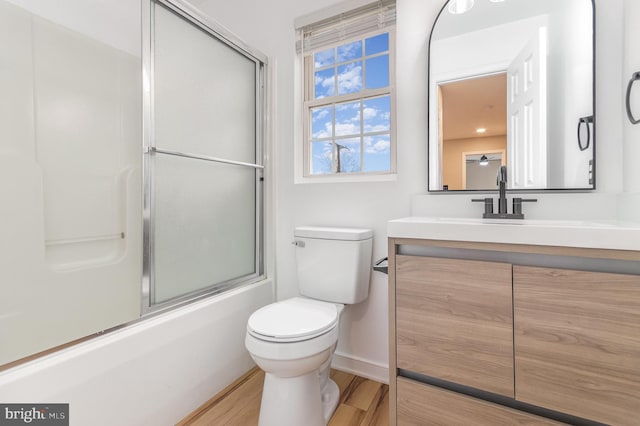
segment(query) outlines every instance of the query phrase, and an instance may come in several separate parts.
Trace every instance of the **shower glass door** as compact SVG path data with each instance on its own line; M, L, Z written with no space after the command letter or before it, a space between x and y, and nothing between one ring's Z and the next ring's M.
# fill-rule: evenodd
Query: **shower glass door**
M149 75L149 92L147 98L148 123L146 138L146 242L148 250L145 265L145 283L149 304L147 310L223 290L260 279L262 272L262 120L264 60L232 43L193 11L171 1L150 2L150 54L144 66Z

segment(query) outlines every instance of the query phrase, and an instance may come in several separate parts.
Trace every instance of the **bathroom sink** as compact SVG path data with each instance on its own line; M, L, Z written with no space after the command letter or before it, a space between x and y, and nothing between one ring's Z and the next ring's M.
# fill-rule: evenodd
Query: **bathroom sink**
M612 228L619 227L621 223L613 221L591 221L569 220L546 220L514 219L494 219L472 218L456 218L438 217L434 218L424 217L415 217L419 221L423 221L427 222L433 220L439 223L447 223L477 225L479 224L486 225L510 225L523 226L521 225L544 227L588 227L603 228L601 227ZM640 227L640 224L635 225Z
M640 223L627 223L612 221L548 220L536 220L464 218L432 217L410 217L388 221L388 236L396 238L412 238L427 239L539 245L628 250L640 250Z

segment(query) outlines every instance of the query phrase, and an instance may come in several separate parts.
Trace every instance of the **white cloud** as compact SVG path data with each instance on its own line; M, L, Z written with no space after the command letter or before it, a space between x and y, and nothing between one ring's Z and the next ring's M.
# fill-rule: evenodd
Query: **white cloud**
M373 125L369 124L365 124L364 128L364 132L367 133L380 132L389 130L389 125L387 124L379 124Z
M315 68L318 68L329 65L333 63L334 55L334 49L331 49L316 53L314 56L314 64Z
M363 109L364 127L364 132L368 133L373 132L389 131L390 126L390 115L389 111L386 111L385 108L379 109L371 106L367 106Z
M340 123L336 123L335 132L336 136L340 136L351 135L360 133L360 128L359 123L355 124L354 122L342 122Z
M388 130L389 128L390 113L387 111L382 111L378 109L371 107L365 107L363 110L363 117L365 121L365 131L368 132ZM371 123L375 120L377 124Z
M359 110L360 106L360 102L352 102L350 103L336 104L336 111L339 112L347 111L352 110Z
M329 76L331 77L324 78L321 83L322 87L328 88L332 89L329 91L333 92L333 87L335 82L333 76Z
M312 134L312 139L316 139L327 138L331 136L331 133L326 131L327 130L322 130Z
M351 123L357 126L358 130L353 133L359 133L360 121L360 101L355 102L343 104L337 104L335 108L336 108L336 121L340 120L339 124L340 123ZM351 113L351 116L348 114Z
M332 148L331 144L327 143L325 144L324 144L322 148L322 152L314 154L314 158L319 159L331 159L332 157Z
M331 137L332 133L332 123L330 122L326 122L325 124L325 128L314 133L312 133L312 139L316 139L325 138Z
M375 154L388 153L390 146L390 140L381 139L374 143L373 142L374 139L370 137L366 138L364 142L365 148L365 152L371 154Z
M314 110L312 114L313 120L313 122L323 119L329 115L330 113L330 109L328 108L318 110Z
M338 93L351 93L360 91L362 87L362 78L361 74L362 66L357 63L352 63L347 65L343 68L342 72L338 74Z
M326 96L330 96L334 95L335 91L335 80L333 75L325 76L321 75L320 73L316 73L314 81L316 88L316 92L318 91L318 86L319 86L325 89L325 93L316 93L316 98L316 99L320 99Z
M338 47L338 62L348 61L349 59L353 59L357 57L361 56L361 50L359 50L361 47L361 42L360 41L352 43L342 46Z
M378 110L374 108L369 107L365 107L363 110L363 117L365 120L375 118L378 114Z

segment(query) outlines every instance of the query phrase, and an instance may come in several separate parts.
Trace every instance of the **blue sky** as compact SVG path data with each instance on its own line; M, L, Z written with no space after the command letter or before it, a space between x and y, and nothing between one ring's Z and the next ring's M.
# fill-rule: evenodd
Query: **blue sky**
M312 147L312 174L331 173L331 159L336 150L330 140L318 140L328 138L345 148L341 150L341 167L344 172L375 171L387 171L390 167L390 96L379 97L335 104L331 106L312 109L311 125ZM364 89L374 89L389 86L388 32L364 40L346 44L319 52L314 55L315 79L315 100L329 96L356 93ZM373 132L388 132L383 134L369 135ZM360 164L360 155L363 151L363 164ZM335 128L333 124L335 118Z

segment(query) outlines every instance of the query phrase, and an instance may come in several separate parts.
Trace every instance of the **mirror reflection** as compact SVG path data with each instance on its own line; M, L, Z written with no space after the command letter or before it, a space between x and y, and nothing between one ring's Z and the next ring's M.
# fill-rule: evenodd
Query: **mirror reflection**
M462 181L463 185L462 189L469 190L480 190L488 188L498 188L496 176L501 166L505 165L504 158L504 151L499 151L495 152L489 151L484 151L481 153L464 153L463 176Z
M593 173L594 144L593 93L593 5L591 0L450 0L443 8L434 26L430 43L429 110L429 191L488 190L497 189L495 174L491 177L490 171L506 164L508 171L508 188L512 190L593 189L595 180ZM481 162L482 156L490 160Z

